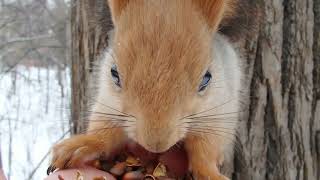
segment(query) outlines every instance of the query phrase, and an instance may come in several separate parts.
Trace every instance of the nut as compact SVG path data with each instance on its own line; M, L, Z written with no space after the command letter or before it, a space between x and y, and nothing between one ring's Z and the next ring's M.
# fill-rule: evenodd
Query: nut
M163 177L167 176L167 171L165 165L164 165L160 163L159 163L155 169L153 173L153 176L158 177Z
M94 177L93 180L107 180L107 178L103 176L99 177Z
M79 170L78 172L77 170L76 176L76 180L84 180L84 178Z
M134 171L126 173L122 179L123 180L140 180L144 178L144 174L143 176L142 172L138 171Z
M117 163L114 167L113 166L109 172L114 175L116 176L120 176L124 174L126 169L126 163L124 162L120 162L122 163Z
M140 160L131 156L127 156L129 157L126 159L126 162L127 166L132 166L136 167L137 166L141 166L141 162L139 161Z

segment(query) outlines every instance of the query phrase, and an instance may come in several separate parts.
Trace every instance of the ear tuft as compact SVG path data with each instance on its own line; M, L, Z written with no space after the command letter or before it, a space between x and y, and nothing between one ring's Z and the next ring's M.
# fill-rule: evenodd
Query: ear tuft
M232 13L233 6L232 3L236 0L193 0L193 1L200 10L204 17L211 31L216 31L222 19L229 14Z
M116 23L123 10L124 10L127 5L129 1L130 0L108 0L108 4L111 11L112 17L113 22Z

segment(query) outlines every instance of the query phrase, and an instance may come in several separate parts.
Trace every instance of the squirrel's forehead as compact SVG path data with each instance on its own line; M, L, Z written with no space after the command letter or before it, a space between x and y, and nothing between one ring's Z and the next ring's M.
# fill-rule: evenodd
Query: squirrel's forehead
M204 71L210 62L211 56L210 47L204 42L200 42L196 39L173 39L159 40L154 39L154 42L150 39L146 41L139 42L139 41L136 42L132 41L122 42L123 46L118 46L115 52L116 62L123 73L149 73L150 74L164 72L170 73L174 73L182 71L186 71L192 74L198 75L199 71ZM137 68L139 71L137 72Z
M145 82L147 87L150 83L154 83L158 82L165 83L168 85L181 84L181 85L196 86L198 85L199 78L201 78L203 73L207 70L209 62L210 57L204 55L204 53L197 52L197 50L193 51L193 49L178 52L174 52L174 50L164 49L157 51L151 51L150 49L146 49L138 52L131 56L127 54L122 54L118 56L117 61L119 68L120 73L124 82L124 83L128 84L140 82L139 83Z
M134 29L124 30L120 33L116 31L113 47L117 63L122 74L127 77L132 76L152 76L149 78L164 78L170 75L180 79L184 79L180 76L189 76L190 82L194 78L198 79L208 66L211 56L211 35L204 29L202 29L197 26L193 29L188 25L171 23L166 20L162 20L166 22L157 23L152 26L148 26L144 25L131 27Z
M156 57L141 54L141 56L137 55L138 56L122 59L118 59L117 63L119 67L120 73L126 76L142 76L146 79L151 78L168 78L172 77L179 78L183 78L180 76L186 76L191 80L192 77L188 76L199 77L208 67L209 61L207 57L197 56L186 53L183 55L168 55L164 52L162 55L160 51Z

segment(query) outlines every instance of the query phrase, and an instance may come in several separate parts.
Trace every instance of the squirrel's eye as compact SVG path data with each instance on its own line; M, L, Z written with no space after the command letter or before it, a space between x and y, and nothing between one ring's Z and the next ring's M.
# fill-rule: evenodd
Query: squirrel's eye
M114 65L112 65L111 70L111 75L114 83L119 87L121 87L121 83L119 73L118 72L117 67L114 63Z
M212 78L212 76L210 72L208 70L205 75L204 75L201 83L199 87L198 92L204 91L209 84Z

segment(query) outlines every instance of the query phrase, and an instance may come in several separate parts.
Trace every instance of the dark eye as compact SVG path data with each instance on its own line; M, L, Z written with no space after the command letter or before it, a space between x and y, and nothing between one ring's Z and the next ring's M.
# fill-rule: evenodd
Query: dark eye
M212 78L212 76L210 72L208 70L205 75L204 75L201 83L199 87L198 92L204 91L209 84Z
M114 63L114 65L112 65L111 70L111 75L114 83L119 87L121 87L121 83L119 73L118 72L117 67Z

